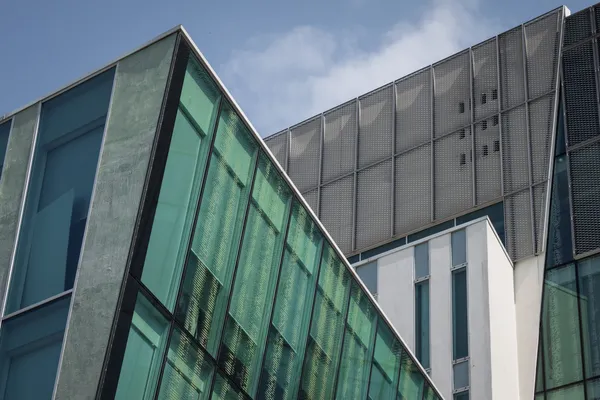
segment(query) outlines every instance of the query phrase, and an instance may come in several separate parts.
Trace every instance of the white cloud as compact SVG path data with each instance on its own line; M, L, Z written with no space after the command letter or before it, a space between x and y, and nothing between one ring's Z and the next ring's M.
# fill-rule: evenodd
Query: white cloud
M225 65L221 69L224 80L261 135L266 136L428 65L495 34L498 30L497 24L479 14L476 0L464 0L461 4L447 0L434 0L417 21L400 21L381 37L372 41L377 42L371 51L360 50L355 44L356 34L335 35L323 29L311 26L298 26L288 32L251 38L243 49L234 51Z

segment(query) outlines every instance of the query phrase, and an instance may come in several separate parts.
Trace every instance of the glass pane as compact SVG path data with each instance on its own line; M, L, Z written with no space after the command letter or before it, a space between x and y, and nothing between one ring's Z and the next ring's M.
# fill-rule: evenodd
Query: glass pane
M373 295L377 295L377 261L369 263L356 268L356 271L359 276L368 289Z
M453 314L453 350L454 360L460 359L468 356L468 324L467 291L467 276L466 269L463 269L453 272L452 276Z
M115 399L127 400L132 399L153 399L159 374L166 343L166 338L168 331L168 322L140 292L137 299L120 374Z
M434 390L426 383L423 397L423 400L434 400L436 399L436 395Z
M429 249L428 242L425 242L414 247L414 252L415 274L415 280L425 276L429 275Z
M189 110L182 104L178 109L165 168L141 280L169 310L173 310L191 231L206 162L206 157L214 124L218 94L214 86L203 73L199 76L200 72L195 67L195 61L190 61L184 82L183 94L186 98L188 106L203 106L205 109L193 110L198 118L206 119L211 123L207 127L208 131L204 131L192 117ZM193 89L188 89L189 85L197 86ZM201 99L191 98L193 94Z
M375 336L375 331L377 316L375 309L365 293L355 282L352 287L344 340L336 398L341 399L363 399L366 395Z
M296 399L302 363L304 355L316 285L322 239L320 231L309 216L308 212L297 202L294 203L285 249L284 258L279 279L279 285L273 313L273 320L269 333L265 359L259 386L257 398L273 400Z
M587 398L595 400L600 398L600 379L594 379L596 380L588 381L587 386Z
M455 266L463 264L467 262L466 253L466 233L465 229L452 232L451 239L452 266Z
M503 201L495 204L462 216L456 217L456 225L460 225L473 220L484 216L488 216L501 241L504 243L505 241L504 235L505 230L504 225L504 214Z
M217 105L217 98L220 96L219 91L209 75L199 63L192 57L187 66L182 91L180 98L180 105L193 122L195 126L200 132L202 136L208 136L213 126Z
M591 377L600 375L600 257L596 257L579 262L578 268L581 312L582 324L582 335L583 339L586 376Z
M539 392L544 390L543 383L544 375L543 377L542 362L542 354L541 352L543 347L540 339L540 343L538 347L538 353L537 362L536 375L535 392Z
M548 250L546 256L546 266L548 268L570 262L573 258L571 227L570 195L567 160L566 156L555 157L552 187L548 231Z
M577 385L559 389L553 391L547 392L546 396L546 400L585 400L583 383ZM593 399L593 397L588 397L588 399Z
M469 361L465 361L454 365L453 364L454 387L454 391L469 386Z
M208 399L209 395L213 369L212 363L202 350L183 332L175 327L170 343L158 398L160 400L201 400Z
M4 321L0 333L0 398L7 399L50 399L53 392L70 301L70 295L57 301Z
M215 356L225 315L228 298L240 240L242 226L249 195L249 188L252 177L256 145L250 138L250 134L231 108L226 106L220 116L218 128L196 227L193 234L192 246L188 253L188 258L183 287L176 307L175 316L183 322L185 327L208 351L211 355Z
M409 354L404 351L401 364L400 378L398 390L397 400L408 400L421 399L423 392L424 378L416 363L407 355Z
M261 154L252 194L249 213L247 219L241 253L232 294L230 308L224 332L223 346L220 351L219 362L222 367L242 389L251 395L255 393L259 376L260 365L264 348L282 254L286 225L288 218L291 192L271 161Z
M219 373L217 374L215 382L212 393L211 400L243 400L247 398L245 395L233 387L229 381Z
M547 272L544 287L544 297L542 311L542 321L546 383L546 390L583 379L582 378L581 352L578 313L578 296L577 296L574 265L568 265L564 267L554 269Z
M429 280L418 282L415 286L415 306L416 323L415 327L416 349L416 356L417 358L424 368L429 368L430 356L430 343L429 320Z
M14 270L5 313L10 313L48 298L72 288L78 263L92 192L112 87L114 68L50 100L42 105L39 128L23 220L19 238Z
M372 369L369 390L369 398L372 400L393 400L395 396L394 393L397 386L399 373L402 350L401 346L390 329L384 322L380 320L378 325Z
M458 393L454 395L454 400L469 400L469 392L467 391L459 393ZM535 399L537 400L537 398Z
M324 250L318 284L306 354L299 398L304 399L328 399L332 398L341 347L350 290L351 276L331 247L327 245Z

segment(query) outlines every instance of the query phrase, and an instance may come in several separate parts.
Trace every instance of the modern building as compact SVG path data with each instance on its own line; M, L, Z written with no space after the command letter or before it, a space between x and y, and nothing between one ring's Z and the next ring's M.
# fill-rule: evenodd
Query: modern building
M465 398L467 389L473 398L600 399L600 297L595 297L596 286L600 289L600 113L600 4L572 14L563 6L416 72L266 138L269 147L349 260L357 265L367 284L382 283L375 289L381 305L423 364L431 369L431 375L445 397ZM453 264L452 236L466 228L466 278ZM456 371L464 360L452 352L457 340L464 340L465 332L468 338L468 386L456 385ZM503 394L504 383L518 379L518 394ZM430 275L420 270L423 252L430 260ZM466 279L466 299L452 295L453 288L461 288ZM517 337L503 333L514 325ZM499 252L496 234L507 253ZM490 357L488 364L481 364L482 356ZM512 273L505 275L507 264L512 266ZM472 343L485 344L488 348L479 348ZM477 218L488 216L489 223ZM493 225L495 236L487 229Z
M439 399L443 398L307 204L183 29L179 26L132 53L57 92L0 119L0 147L2 170L0 181L0 400L145 399Z

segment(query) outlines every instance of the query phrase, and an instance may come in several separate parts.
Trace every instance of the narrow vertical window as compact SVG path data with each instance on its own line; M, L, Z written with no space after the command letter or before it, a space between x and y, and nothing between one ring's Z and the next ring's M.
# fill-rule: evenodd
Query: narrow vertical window
M498 98L498 91L497 89L493 89L492 92L492 100L497 100Z
M462 114L465 112L465 104L464 102L460 102L459 105L459 113Z
M425 242L414 247L414 265L415 279L419 279L425 277L429 275L429 249L428 242Z
M464 264L467 262L466 255L466 233L464 229L462 229L451 233L452 266L456 266Z
M485 93L482 93L481 98L481 104L486 104L487 102L487 97Z
M360 266L356 269L357 273L367 288L374 297L377 297L377 261L373 261L375 262L368 263L364 265Z
M453 338L453 359L458 360L468 356L468 329L467 306L467 283L466 268L453 271L452 278L452 282Z
M416 357L425 369L430 368L430 341L429 318L429 280L425 280L415 284L415 310L416 322L415 326L416 350Z

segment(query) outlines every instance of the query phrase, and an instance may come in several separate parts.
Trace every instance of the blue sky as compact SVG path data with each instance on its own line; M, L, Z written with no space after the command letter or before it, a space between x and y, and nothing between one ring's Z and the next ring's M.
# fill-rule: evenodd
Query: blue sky
M563 4L556 0L454 0L405 1L401 0L308 0L289 2L282 0L210 1L194 0L108 0L100 1L64 0L4 0L1 5L0 30L0 115L10 112L106 64L177 24L183 24L260 133L265 136L433 62ZM587 0L573 0L566 4L573 13L591 4Z

